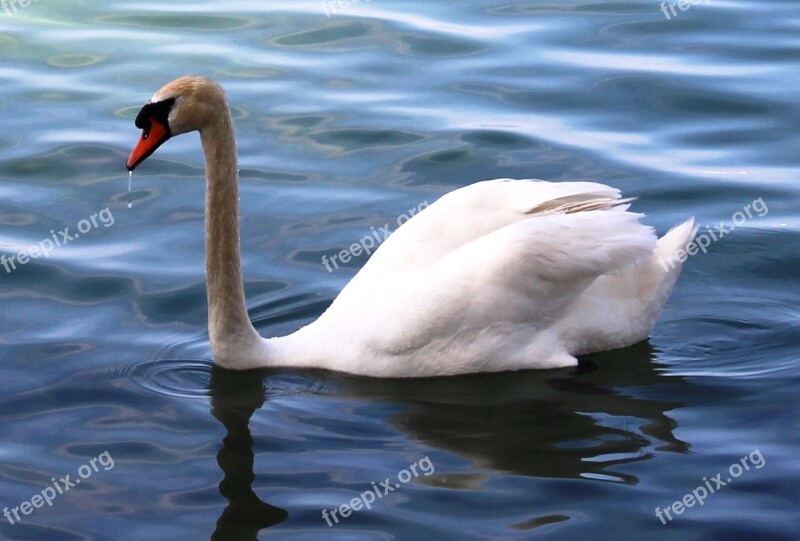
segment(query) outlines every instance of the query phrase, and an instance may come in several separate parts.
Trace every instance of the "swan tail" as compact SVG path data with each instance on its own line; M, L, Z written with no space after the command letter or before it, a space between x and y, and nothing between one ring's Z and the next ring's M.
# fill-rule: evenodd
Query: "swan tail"
M691 244L699 228L693 217L680 224L674 227L666 234L657 241L653 255L640 265L647 267L641 269L643 276L650 276L649 280L645 277L645 283L652 283L650 291L645 293L644 298L650 328L646 331L648 336L668 299L679 276L686 257L687 246Z
M664 307L680 274L683 256L682 252L693 239L698 229L692 218L671 230L657 241L649 256L630 267L620 269L600 277L591 286L574 307L570 316L564 320L560 326L563 335L572 346L569 350L572 355L579 355L629 346L647 339ZM596 318L597 313L603 313L603 318Z
M626 269L628 274L627 279L634 283L638 280L637 295L642 307L641 321L645 323L644 330L641 340L646 339L652 330L669 297L680 274L686 255L687 246L692 242L699 228L693 217L674 227L657 241L653 255L631 269Z
M694 218L691 218L683 223L674 227L666 234L658 240L653 256L657 261L659 266L664 273L676 275L680 273L681 268L686 256L681 253L686 251L688 246L693 240L699 228L695 223Z

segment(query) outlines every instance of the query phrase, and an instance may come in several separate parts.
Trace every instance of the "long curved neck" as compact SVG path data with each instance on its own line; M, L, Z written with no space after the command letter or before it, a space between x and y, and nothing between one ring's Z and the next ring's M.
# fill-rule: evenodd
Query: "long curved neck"
M237 368L249 363L247 358L253 354L261 340L250 321L247 312L244 295L241 265L238 208L238 169L233 124L229 110L226 105L219 109L220 114L200 131L207 176L205 218L206 264L206 274L209 315L208 323L211 345L216 363L229 368Z

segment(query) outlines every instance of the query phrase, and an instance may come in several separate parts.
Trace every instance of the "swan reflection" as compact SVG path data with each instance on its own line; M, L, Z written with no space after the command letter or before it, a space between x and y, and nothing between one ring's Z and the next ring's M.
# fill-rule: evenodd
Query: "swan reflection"
M687 384L682 378L661 376L652 348L646 343L625 350L586 357L578 369L518 372L446 378L389 380L364 378L321 371L264 370L237 374L214 367L211 381L212 411L228 431L217 459L224 473L219 492L230 502L218 522L213 539L255 540L259 530L284 521L288 516L287 511L260 501L253 491L253 442L248 425L251 415L269 399L264 384L266 380L273 389L287 377L323 385L329 397L397 405L383 421L428 447L450 452L471 461L475 468L533 477L572 479L578 478L633 484L639 482L623 465L652 458L656 451L687 453L689 445L672 434L678 424L665 413L683 405L678 401L653 397L679 395L679 387ZM450 475L438 467L435 475L448 477L447 486L457 487L460 476L469 483L469 476ZM330 409L330 418L319 419L335 434L340 413Z
M218 520L212 541L256 541L259 530L283 522L288 516L287 510L262 502L251 488L254 480L254 464L253 441L248 423L254 412L262 406L265 400L263 378L260 374L228 372L215 367L212 372L210 385L212 413L224 426L227 432L222 447L217 455L217 461L225 476L219 485L220 494L230 502Z
M637 483L636 476L616 470L616 466L651 458L653 451L688 452L688 444L676 438L673 433L678 424L665 413L683 405L675 400L653 398L647 387L685 385L682 378L660 376L652 347L646 342L631 348L586 357L579 368L544 371L529 371L419 380L391 380L339 377L343 393L364 399L391 401L404 404L403 411L387 419L391 425L425 445L449 451L472 460L475 466L518 475L554 478L589 478L631 483ZM678 393L661 393L670 397Z

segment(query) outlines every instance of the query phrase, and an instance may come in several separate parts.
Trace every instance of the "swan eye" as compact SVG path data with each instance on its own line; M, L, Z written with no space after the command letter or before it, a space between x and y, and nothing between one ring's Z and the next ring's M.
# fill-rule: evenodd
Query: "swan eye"
M151 126L151 119L165 126L169 126L168 117L177 99L173 97L162 101L145 104L138 114L135 120L136 127L142 129L148 136Z

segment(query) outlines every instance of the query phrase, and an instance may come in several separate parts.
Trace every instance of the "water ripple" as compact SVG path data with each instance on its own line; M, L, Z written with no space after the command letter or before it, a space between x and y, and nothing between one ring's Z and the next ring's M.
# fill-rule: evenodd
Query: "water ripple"
M159 359L146 361L130 365L117 372L116 376L130 380L133 384L147 391L166 396L182 398L200 398L207 399L209 395L209 385L213 363L209 361L200 361L169 359Z

